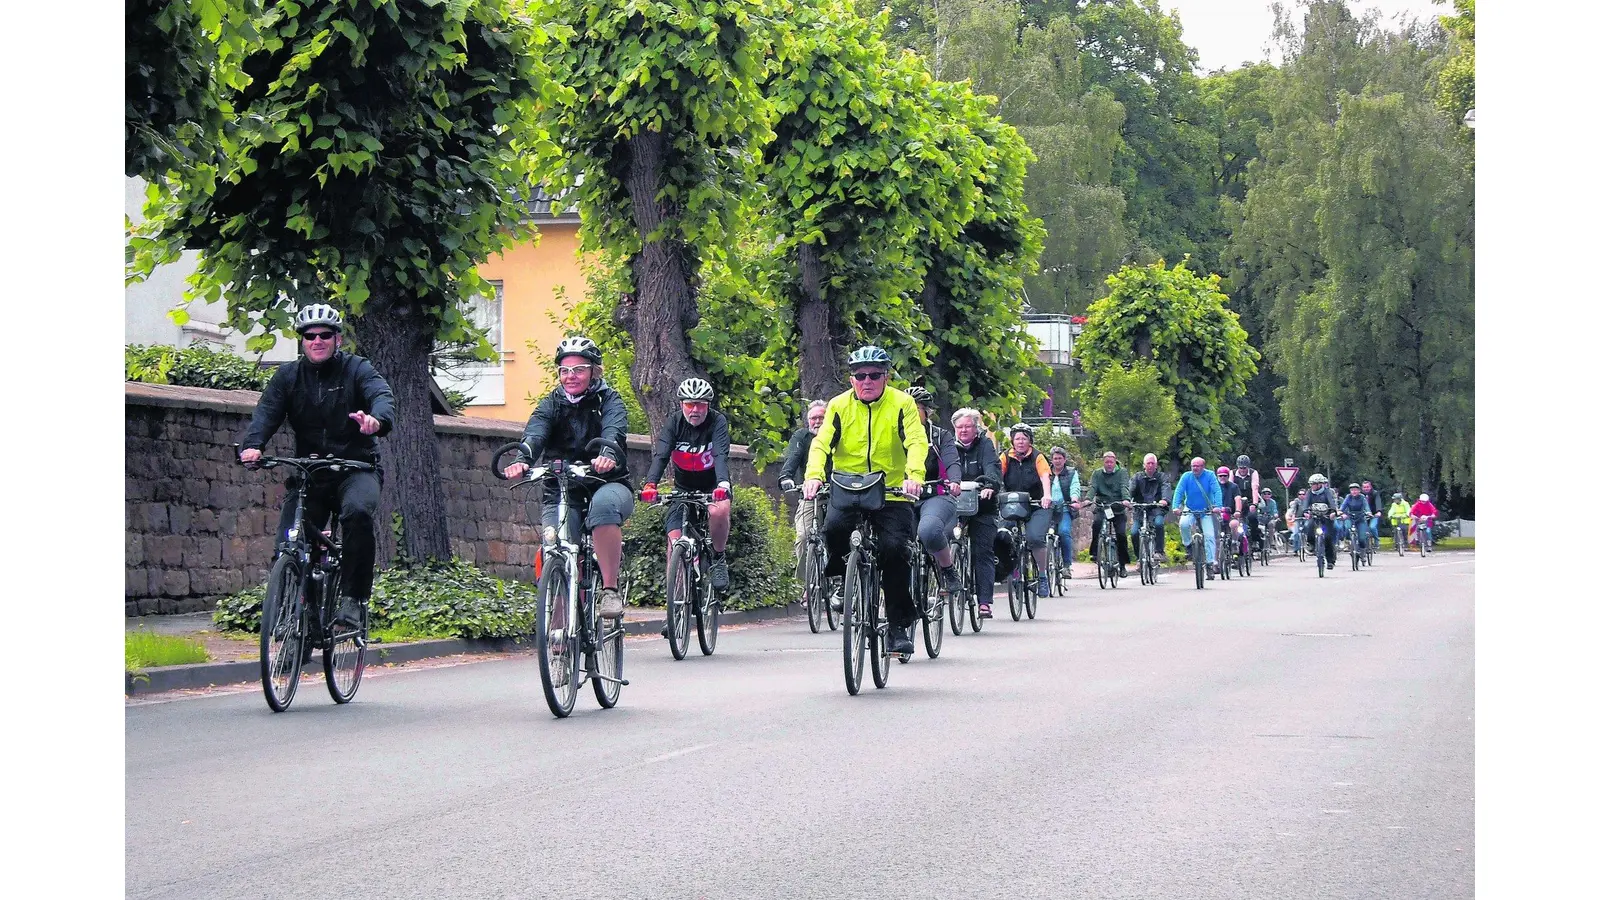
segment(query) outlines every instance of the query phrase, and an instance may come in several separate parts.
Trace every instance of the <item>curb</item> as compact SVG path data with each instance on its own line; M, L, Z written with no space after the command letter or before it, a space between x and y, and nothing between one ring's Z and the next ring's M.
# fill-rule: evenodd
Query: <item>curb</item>
M131 673L125 674L125 696L131 696L253 682L260 678L260 660L202 663L149 668L137 676ZM500 653L532 649L536 644L531 636L509 638L467 639L462 638L427 640L398 644L369 644L368 665L383 665L465 654ZM728 626L788 618L805 614L799 603L743 611L723 612L719 624ZM624 619L624 631L629 636L658 635L665 622L665 615L650 609L647 617ZM315 656L310 671L320 671L320 656Z

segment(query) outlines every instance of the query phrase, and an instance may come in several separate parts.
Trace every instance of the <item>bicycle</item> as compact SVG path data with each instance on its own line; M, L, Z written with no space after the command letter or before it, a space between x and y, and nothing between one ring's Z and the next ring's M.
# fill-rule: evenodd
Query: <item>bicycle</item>
M580 494L586 486L605 484L605 479L593 474L589 465L556 459L530 470L512 484L512 489L555 479L557 487L557 526L543 528L542 567L536 590L536 650L543 693L551 713L558 718L566 718L574 708L577 692L584 682L591 682L598 705L607 709L614 707L628 681L623 678L624 631L621 620L601 620L596 611L602 583L589 529L578 527L579 540L571 541L572 526L580 523L584 505ZM497 478L507 480L500 460L508 453L531 455L525 443L510 443L496 450L490 466ZM619 448L598 438L587 445L585 453L597 453L603 447ZM630 586L625 578L618 585L626 604Z
M923 549L919 541L913 536L909 549L912 564L910 589L922 627L925 648L930 659L938 658L942 647L946 601L939 596L936 561ZM901 655L899 660L903 663L909 662L909 656Z
M713 550L709 534L708 504L715 499L712 493L677 490L661 498L660 503L682 506L684 510L682 533L671 548L666 571L667 611L663 636L667 638L674 661L681 661L687 655L689 622L692 613L699 645L703 655L710 656L715 651L720 619L721 598L711 585L708 569Z
M261 612L260 671L265 699L274 713L287 710L295 697L302 667L314 649L321 649L326 687L337 705L353 701L364 673L369 623L367 604L360 604L358 628L350 629L337 624L342 554L338 516L330 512L330 526L322 531L306 520L306 488L316 473L375 471L373 464L337 458L263 456L245 467L264 470L287 465L299 471L298 483L293 488L294 511L291 526L279 539Z
M1142 585L1153 585L1157 583L1158 568L1156 564L1157 553L1164 547L1165 534L1153 524L1154 511L1162 508L1160 503L1134 503L1134 507L1137 515L1141 516L1139 539L1139 572ZM1162 546L1157 546L1158 536Z
M1433 549L1432 529L1434 516L1423 516L1418 518L1416 527L1419 545L1419 555L1425 558Z
M808 625L813 634L820 633L824 617L830 631L838 629L836 617L828 596L829 580L826 575L827 547L822 527L826 510L827 486L823 485L811 502L801 498L798 502L813 504L811 520L806 534L800 536L801 542L797 564L797 579L802 591L801 601L807 612ZM800 493L799 487L785 493Z
M1201 515L1211 515L1211 513L1189 509L1179 510L1180 515L1189 515L1192 519L1191 535L1186 549L1194 571L1196 589L1204 590L1207 564Z
M1025 523L1034 509L1040 508L1038 502L1033 500L1024 492L1005 492L1000 494L1001 519L1006 523L999 529L1009 532L1018 556L1017 563L1007 577L1007 588L1009 608L1013 621L1020 621L1025 611L1029 620L1035 617L1037 606L1037 565L1031 548L1026 545Z
M1324 577L1328 562L1326 554L1327 541L1331 538L1326 531L1332 526L1332 511L1329 505L1321 503L1316 503L1311 505L1310 513L1313 521L1313 541L1302 541L1303 546L1307 543L1313 543L1316 556L1317 569L1319 578Z
M1299 562L1305 562L1307 558L1307 549L1308 541L1303 533L1303 524L1301 520L1297 519L1293 526L1294 531L1300 536L1295 554Z
M1066 563L1060 533L1053 526L1049 531L1046 538L1047 570L1047 582L1053 597L1063 597L1067 590Z
M1375 515L1368 513L1362 526L1363 547L1362 551L1364 564L1370 568L1375 563L1377 538L1371 534L1367 528L1366 523L1376 519Z
M1231 579L1231 571L1237 548L1232 529L1230 517L1224 512L1217 520L1217 568L1220 579L1225 581Z
M958 516L952 539L952 547L959 591L947 597L947 620L954 636L963 634L963 613L968 616L974 634L982 631L982 619L979 613L974 569L971 556L971 540L965 517L960 514L958 508Z
M1115 501L1110 504L1092 503L1096 515L1104 515L1095 554L1099 586L1105 590L1108 580L1112 589L1116 589L1120 574L1120 561L1116 551L1114 531L1115 514L1125 506L1125 501Z
M1260 563L1263 567L1270 567L1270 558L1274 555L1275 549L1273 545L1276 535L1272 521L1259 523L1261 534L1260 546L1253 551L1258 555Z
M1227 558L1235 569L1240 577L1250 576L1252 572L1251 553L1245 551L1248 525L1243 515L1233 518L1228 527L1230 552ZM1237 536L1233 530L1233 524L1237 524L1239 529Z
M1406 552L1408 540L1408 522L1396 519L1391 521L1393 544L1399 557L1404 558Z
M843 659L847 692L853 696L859 693L865 658L870 647L873 679L876 688L881 689L887 686L890 669L888 662L887 613L876 560L877 536L870 517L863 517L850 536L851 551L847 560L843 594ZM900 489L883 488L885 494L904 494Z

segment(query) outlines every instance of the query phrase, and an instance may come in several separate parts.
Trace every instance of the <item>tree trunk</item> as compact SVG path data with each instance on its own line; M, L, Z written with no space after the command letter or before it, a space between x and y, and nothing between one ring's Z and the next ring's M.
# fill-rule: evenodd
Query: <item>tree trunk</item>
M634 361L631 375L633 387L653 429L660 427L677 408L675 387L680 380L699 373L689 354L688 330L698 324L698 307L690 280L693 274L688 248L679 240L647 240L631 262L635 294L629 333L633 341ZM629 159L627 180L634 220L642 239L681 213L676 204L657 200L664 170L665 138L660 133L645 131L628 141Z
M800 346L799 370L801 393L806 400L829 399L840 391L834 347L835 343L831 312L822 295L823 266L818 247L813 244L801 244L795 253L801 281L795 317L799 332Z
M947 296L940 291L938 280L931 271L925 278L920 298L920 305L929 318L934 348L931 379L921 379L908 371L908 380L913 384L920 383L934 393L934 419L943 421L944 416L954 411L954 401L951 395L951 387L958 377L951 348L944 346L937 338L951 328L951 308Z
M397 550L391 526L395 510L401 512L405 542L399 549L406 558L447 560L451 557L445 499L441 483L436 431L433 426L428 362L435 335L435 323L422 307L392 286L374 286L368 314L352 320L360 350L386 379L394 396L396 416L392 431L380 443L384 481L376 527L379 565L386 565Z

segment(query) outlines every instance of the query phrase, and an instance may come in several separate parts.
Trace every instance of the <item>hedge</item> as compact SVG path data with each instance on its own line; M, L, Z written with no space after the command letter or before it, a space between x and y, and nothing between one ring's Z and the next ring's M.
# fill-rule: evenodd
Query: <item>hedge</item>
M783 605L798 598L793 562L794 530L788 516L778 512L781 507L759 487L735 486L728 554L730 581L724 608L738 610ZM633 583L629 603L656 606L665 606L666 535L665 528L666 505L640 505L624 528L625 564Z

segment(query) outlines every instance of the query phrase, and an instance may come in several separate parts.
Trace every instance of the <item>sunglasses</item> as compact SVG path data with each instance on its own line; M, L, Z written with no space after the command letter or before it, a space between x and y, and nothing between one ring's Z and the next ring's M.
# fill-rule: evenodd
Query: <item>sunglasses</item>
M570 366L558 366L558 377L565 377L569 375L585 374L591 371L592 366L588 364L581 364Z
M876 381L881 380L886 377L888 372L880 371L874 372L855 372L850 375L855 381Z
M308 342L329 341L336 337L336 332L326 331L319 331L317 332L307 332L302 335L303 339Z

